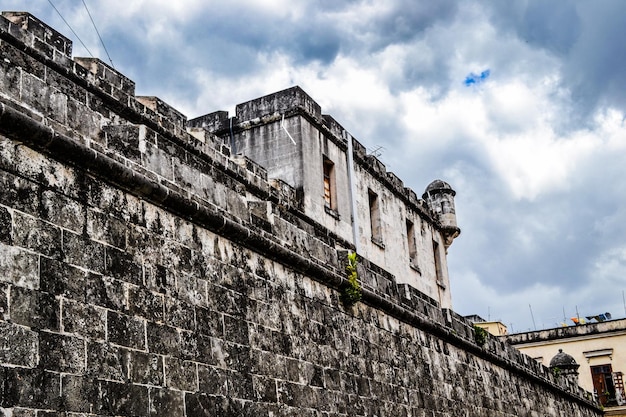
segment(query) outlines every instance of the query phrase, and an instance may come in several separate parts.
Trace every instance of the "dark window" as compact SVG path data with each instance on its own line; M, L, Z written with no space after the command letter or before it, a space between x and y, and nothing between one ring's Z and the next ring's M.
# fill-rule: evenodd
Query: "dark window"
M334 163L329 159L324 157L323 163L324 197L324 204L327 209L336 210L336 199L335 180L335 176Z
M369 207L370 215L371 237L372 242L380 246L384 246L382 236L382 229L381 225L379 201L378 195L371 190L368 190Z
M595 392L598 397L598 401L604 406L616 404L615 387L613 377L612 368L610 364L605 365L593 366L590 367Z
M433 250L435 266L437 282L439 286L443 286L443 282L442 278L443 274L441 260L441 254L440 247L439 243L433 240Z
M410 265L414 268L418 268L417 257L417 250L415 236L414 224L408 219L406 219L406 224L407 242L409 259Z

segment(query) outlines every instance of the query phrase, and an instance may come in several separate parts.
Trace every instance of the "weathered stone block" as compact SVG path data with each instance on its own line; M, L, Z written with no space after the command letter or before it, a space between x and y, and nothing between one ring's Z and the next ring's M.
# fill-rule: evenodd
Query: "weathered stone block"
M89 342L87 348L87 373L90 377L115 381L124 382L128 381L128 368L127 351L120 347L112 345L109 343Z
M228 395L228 376L229 371L219 368L211 366L198 365L198 369L199 391L211 395L219 395L224 396Z
M74 373L79 374L84 372L86 363L85 358L85 340L73 336L69 336L46 332L41 332L39 346L40 364L46 369L59 372Z
M112 246L123 249L126 247L126 226L122 221L113 217L106 213L89 210L87 213L87 234L94 240L104 242Z
M168 326L151 322L147 322L146 325L147 338L148 352L166 355L178 356L180 353L180 340L178 331L173 327Z
M164 386L165 382L163 360L163 356L134 351L128 351L128 361L130 381L134 383L155 386Z
M96 380L89 377L72 375L62 375L62 387L61 391L62 401L66 410L72 412L82 412L89 413L93 411L98 395L98 388Z
M60 322L60 307L59 302L52 294L36 290L32 290L20 287L12 287L10 294L11 305L10 306L10 315L11 319L14 323L29 327L40 329L59 330Z
M170 388L187 391L197 391L198 387L197 365L193 362L189 361L184 361L173 358L165 358L165 371L166 385Z
M121 280L127 282L137 285L141 285L143 281L143 272L141 264L137 262L132 254L116 249L117 248L106 247L105 254L106 258L105 263L105 274Z
M31 331L24 327L11 323L0 321L0 363L26 367L35 367L37 364L39 345L39 339L37 333Z
M86 302L92 304L124 312L127 308L127 295L125 289L124 283L109 277L98 274L89 273L85 280L86 289L85 298Z
M0 243L8 245L11 245L12 241L12 217L10 212L4 207L0 207Z
M99 389L97 401L95 407L95 413L112 416L123 416L144 417L149 415L149 404L148 387L105 381L99 382Z
M165 323L172 326L182 328L188 330L194 330L195 326L194 317L194 307L191 305L179 299L167 296L165 296Z
M30 216L25 216L18 212L15 212L14 225L14 244L31 250L54 259L60 259L62 255L61 240L61 229L49 223L42 221Z
M116 125L114 126L108 126L103 130L106 132L107 144L109 148L118 152L124 156L135 161L139 161L141 157L140 148L140 141L144 139L145 131L143 133L138 125Z
M249 346L235 344L228 342L223 343L224 360L226 365L229 369L241 372L250 372L252 364Z
M150 321L162 322L164 317L164 302L163 295L149 291L143 287L130 286L128 292L128 297L129 313L136 316L142 317Z
M8 282L24 288L35 289L39 289L39 256L31 253L19 248L6 245L0 243L0 281Z
M207 306L207 281L200 279L196 276L183 273L178 276L176 281L179 296L184 299L190 304L198 306Z
M104 246L81 235L66 231L63 232L63 244L65 259L68 263L99 273L104 273Z
M50 87L42 80L30 74L22 73L22 81L21 98L25 104L44 114L48 114L47 110L47 106L50 99Z
M106 309L89 304L85 304L81 302L76 302L69 300L63 300L62 317L61 316L63 331L67 333L72 333L84 337L97 340L103 340L106 335Z
M0 407L17 407L44 409L53 409L58 408L60 401L60 379L59 374L45 371L41 369L15 368L6 368L0 368L0 373L3 382L0 395Z
M274 415L279 415L277 409L267 410L266 406L262 407L255 407L248 402L221 396L213 396L202 393L187 393L185 396L186 416L210 417L214 416L233 417L268 417Z
M40 205L40 211L42 218L58 226L72 231L78 233L82 231L84 223L84 207L76 201L63 195L53 191L45 191L41 194Z
M25 179L4 171L0 171L0 203L10 208L22 211L26 213L35 215L39 214L39 207L37 199L32 197L39 195L39 186Z
M55 295L60 295L77 300L85 300L85 284L87 273L77 268L71 266L66 263L45 257L41 257L40 266L40 285L42 290Z
M167 389L150 388L149 392L150 400L150 408L149 412L151 417L174 416L185 416L184 403L184 392Z
M0 283L0 319L5 321L9 319L9 294L10 286L5 283Z
M107 340L112 343L128 347L135 349L144 350L146 349L145 343L146 333L146 328L144 320L117 313L112 311L107 311Z
M277 383L275 379L265 377L261 376L253 375L252 378L252 391L254 394L254 400L261 402L270 402L274 403L278 401Z

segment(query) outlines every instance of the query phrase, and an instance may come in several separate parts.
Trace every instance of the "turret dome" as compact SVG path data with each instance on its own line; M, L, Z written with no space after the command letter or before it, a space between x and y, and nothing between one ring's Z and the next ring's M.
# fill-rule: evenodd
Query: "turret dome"
M423 198L425 198L429 193L444 192L450 193L454 196L456 193L448 183L442 180L438 179L431 182L426 188Z
M566 353L561 349L559 349L559 353L554 356L551 360L549 366L550 368L554 368L567 369L573 368L578 369L579 365L572 356Z

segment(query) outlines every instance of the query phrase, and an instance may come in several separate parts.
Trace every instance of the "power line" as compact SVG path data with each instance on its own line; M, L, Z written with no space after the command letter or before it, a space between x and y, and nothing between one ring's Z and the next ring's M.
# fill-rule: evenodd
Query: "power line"
M73 29L69 23L68 23L60 12L52 2L52 0L48 0L48 1L63 21L68 27L81 44L86 50L93 59L94 56L78 35Z
M112 67L115 68L115 67L107 49L101 36L98 30L90 12L85 1L86 0L82 0L82 2L95 30L100 41L110 62Z

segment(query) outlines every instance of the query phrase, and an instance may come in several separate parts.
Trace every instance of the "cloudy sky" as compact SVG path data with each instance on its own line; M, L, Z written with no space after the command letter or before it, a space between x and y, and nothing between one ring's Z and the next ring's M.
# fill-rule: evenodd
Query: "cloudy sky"
M467 0L451 1L232 0L221 2L202 0L85 0L107 48L102 47L81 0L1 0L2 10L27 10L74 40L74 56L96 56L109 63L136 82L138 95L156 95L192 118L216 110L233 110L235 104L298 84L369 149L379 149L381 160L419 194L435 177L446 180L457 190L457 215L462 234L448 251L455 311L503 321L514 332L557 326L566 318L611 312L614 318L626 316L622 292L626 290L626 132L626 1ZM51 5L51 1L78 35L74 35Z

